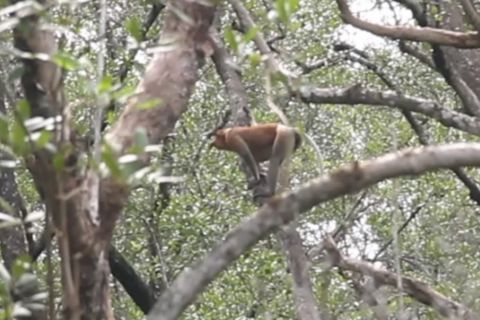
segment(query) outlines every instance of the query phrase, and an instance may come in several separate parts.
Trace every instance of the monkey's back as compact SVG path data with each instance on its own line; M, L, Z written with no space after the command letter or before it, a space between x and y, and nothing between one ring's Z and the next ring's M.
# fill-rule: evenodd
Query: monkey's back
M272 152L272 148L276 135L277 123L268 123L266 124L262 124L254 125L250 127L238 127L239 133L243 138L248 145L251 150L254 157L257 162L263 162L269 160Z

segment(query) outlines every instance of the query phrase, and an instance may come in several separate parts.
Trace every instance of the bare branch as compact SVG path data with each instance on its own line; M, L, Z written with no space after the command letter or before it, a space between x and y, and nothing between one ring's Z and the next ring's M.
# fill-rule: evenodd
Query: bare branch
M346 0L336 0L341 13L341 17L344 22L352 25L358 28L372 33L376 35L398 40L406 40L426 42L434 44L453 46L454 47L468 49L476 48L480 47L480 37L478 36L478 32L457 32L448 30L438 29L427 27L420 28L416 27L409 27L387 26L372 23L359 19L353 15L349 8Z
M455 91L458 95L462 102L462 104L466 113L480 117L480 101L476 94L465 80L461 74L462 70L459 70L455 65L451 64L448 68L448 74L449 75L445 76L445 71L441 70L440 71L444 76L447 82ZM439 68L436 69L439 70Z
M434 63L430 57L423 53L419 50L418 49L411 46L407 45L405 41L400 41L399 44L399 48L401 52L406 53L412 56L418 60L422 63L426 65L433 70L438 71Z
M229 101L230 110L233 115L233 120L236 125L250 125L252 118L248 105L248 96L244 87L241 81L241 78L238 72L232 64L233 59L225 47L216 30L212 32L212 36L214 48L214 52L212 57L215 67L225 86L225 87Z
M423 207L423 205L420 205L411 212L409 216L400 227L397 231L397 235L399 235L417 215ZM376 261L381 254L394 242L393 237L392 237L380 248L372 260Z
M361 57L355 57L347 56L347 59L360 63L373 72L386 84L388 88L396 92L400 92L400 91L391 79L376 65L367 60L367 55L363 52L350 46L344 49L350 49ZM455 174L469 190L470 198L478 204L480 204L480 190L476 183L460 168L451 169ZM401 110L404 116L418 137L421 144L428 145L428 136L425 130L409 111ZM435 67L432 62L432 68L435 69Z
M396 2L402 5L411 11L413 16L418 22L421 26L426 26L427 24L426 18L424 16L424 8L422 2L417 0L393 0Z
M290 223L298 214L306 211L319 204L347 194L356 192L386 179L407 175L417 175L433 170L464 166L480 166L480 143L458 143L456 144L416 148L388 154L372 160L354 162L313 180L294 191L283 193L273 198L253 215L227 234L224 240L217 244L215 248L202 259L198 261L190 268L185 269L162 295L153 308L147 318L159 320L175 320L215 278L252 246L261 239L281 226Z
M476 135L480 135L480 119L442 107L438 102L421 98L401 95L391 91L381 91L365 89L358 85L344 88L311 88L306 86L301 87L297 93L302 100L307 103L316 103L347 104L351 105L360 104L365 104L375 106L380 105L399 109L405 111L416 112L435 119L447 127L452 127Z
M237 0L230 0L229 2L231 3L236 13L240 20L243 30L247 31L255 27L255 23L247 9L243 5L241 1ZM259 50L263 55L267 55L271 53L270 47L269 47L267 42L261 34L257 32L254 38L255 43ZM275 64L275 61L267 61L268 64ZM275 71L278 67L274 65L272 67ZM267 59L270 60L272 59Z
M330 256L329 260L334 262L340 269L352 271L367 276L372 277L378 285L387 285L395 287L403 291L419 302L432 307L443 316L452 319L460 319L471 320L480 318L468 308L462 304L452 300L438 292L424 283L408 277L402 276L402 288L398 288L397 283L397 274L375 266L362 260L351 259L343 256L335 244L332 238L328 237L325 241L324 245Z
M477 12L471 0L460 0L460 2L469 20L477 31L477 32L480 31L480 16Z

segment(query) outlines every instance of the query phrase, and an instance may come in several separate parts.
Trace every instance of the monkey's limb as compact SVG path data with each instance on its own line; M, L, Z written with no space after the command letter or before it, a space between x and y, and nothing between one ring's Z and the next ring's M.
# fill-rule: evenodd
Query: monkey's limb
M246 163L250 170L255 180L254 183L259 183L261 178L259 168L257 163L247 143L238 135L232 132L227 135L229 141L226 141L232 146L233 146L236 151ZM251 185L250 181L248 184Z
M271 194L274 195L275 194L277 181L280 167L283 164L288 165L289 161L284 161L289 159L294 151L295 145L295 138L296 132L291 128L282 126L277 129L277 133L272 149L272 155L271 155L267 177L267 183L270 189Z

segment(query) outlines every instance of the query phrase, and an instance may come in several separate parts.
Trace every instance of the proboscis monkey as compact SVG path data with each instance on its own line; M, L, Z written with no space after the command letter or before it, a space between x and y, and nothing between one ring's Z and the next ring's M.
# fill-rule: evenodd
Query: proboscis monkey
M254 183L258 183L261 178L260 176L259 163L270 160L267 176L267 182L271 194L274 194L278 177L279 169L285 159L290 156L301 144L302 138L298 131L294 128L280 124L274 123L267 123L250 126L226 128L217 130L214 135L214 140L211 145L221 150L225 150L234 152L240 155L251 171L255 179ZM249 183L249 188L254 184Z

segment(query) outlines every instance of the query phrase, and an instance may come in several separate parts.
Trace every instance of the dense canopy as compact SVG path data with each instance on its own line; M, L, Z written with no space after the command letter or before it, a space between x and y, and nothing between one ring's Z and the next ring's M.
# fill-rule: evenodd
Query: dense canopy
M262 0L34 1L0 0L0 307L0 320L23 316L29 319L263 319L480 319L480 275L478 246L480 239L480 143L480 5L477 1L411 0ZM217 128L251 125L277 122L298 129L304 142L283 166L277 194L271 198L260 192L267 181L251 184L251 172L238 155L208 147Z

